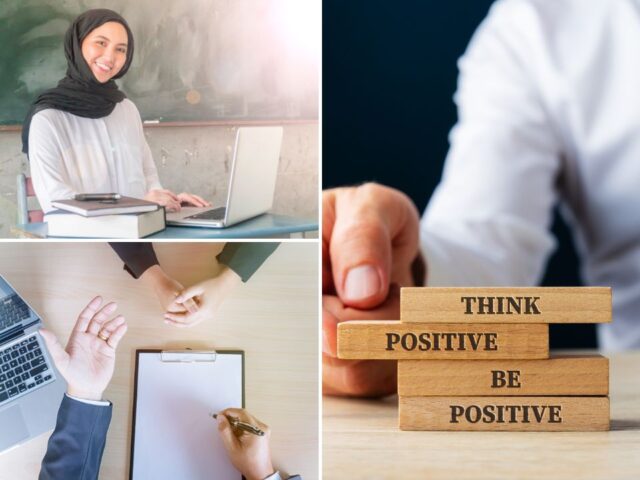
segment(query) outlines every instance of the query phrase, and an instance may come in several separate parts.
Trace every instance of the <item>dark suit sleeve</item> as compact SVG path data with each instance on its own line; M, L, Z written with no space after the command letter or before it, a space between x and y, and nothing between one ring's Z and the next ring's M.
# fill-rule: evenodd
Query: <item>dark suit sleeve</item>
M100 406L88 404L72 399L65 395L59 409L56 426L54 431L49 439L47 450L42 463L39 480L93 480L98 478L99 469L106 441L106 437L112 414L112 405L106 406Z
M280 244L276 242L271 242L251 243L243 242L241 243L227 243L221 252L217 257L218 262L227 266L241 277L243 282L247 282L250 278L276 249Z
M151 242L110 242L109 244L125 264L124 269L137 279L150 267L159 263Z

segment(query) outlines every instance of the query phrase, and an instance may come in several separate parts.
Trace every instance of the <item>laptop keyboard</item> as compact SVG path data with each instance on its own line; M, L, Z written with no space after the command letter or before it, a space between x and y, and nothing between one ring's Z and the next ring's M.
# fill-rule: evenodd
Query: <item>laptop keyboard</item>
M17 294L13 294L0 301L0 331L11 327L19 323L24 319L28 318L30 314L28 306L26 304Z
M0 404L13 400L41 385L54 381L54 374L44 354L38 339L35 334L5 349L0 350Z
M186 217L184 219L195 219L216 220L224 220L225 216L226 207L220 207Z

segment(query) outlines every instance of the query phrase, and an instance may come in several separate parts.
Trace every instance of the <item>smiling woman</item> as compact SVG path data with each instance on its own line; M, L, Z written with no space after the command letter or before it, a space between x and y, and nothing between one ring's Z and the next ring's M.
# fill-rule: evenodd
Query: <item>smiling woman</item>
M186 193L177 194L162 188L152 156L143 133L140 115L137 108L118 87L114 81L126 73L132 62L134 46L133 35L125 19L115 12L105 9L88 10L76 18L66 32L64 45L68 68L66 75L56 87L42 92L31 106L23 125L23 152L28 155L35 192L45 213L52 211L51 201L71 198L78 193L98 193L113 192L158 203L171 211L179 210L183 203L200 207L210 205L200 197Z

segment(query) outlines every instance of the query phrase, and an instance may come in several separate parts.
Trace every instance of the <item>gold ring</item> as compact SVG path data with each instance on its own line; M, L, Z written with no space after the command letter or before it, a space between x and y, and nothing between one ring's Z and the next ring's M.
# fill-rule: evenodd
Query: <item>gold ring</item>
M102 332L101 330L98 334L98 337L104 341L107 342L109 338L110 337L105 336Z

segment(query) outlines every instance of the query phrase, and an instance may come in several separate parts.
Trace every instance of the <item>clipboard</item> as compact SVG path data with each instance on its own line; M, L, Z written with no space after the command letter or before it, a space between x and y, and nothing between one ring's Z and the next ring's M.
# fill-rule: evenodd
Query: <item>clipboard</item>
M157 480L181 478L200 479L241 480L242 476L232 465L225 451L217 430L217 422L209 415L225 408L244 408L245 402L244 385L244 352L240 350L194 351L190 350L170 351L142 349L136 352L129 480L140 480L151 478Z

